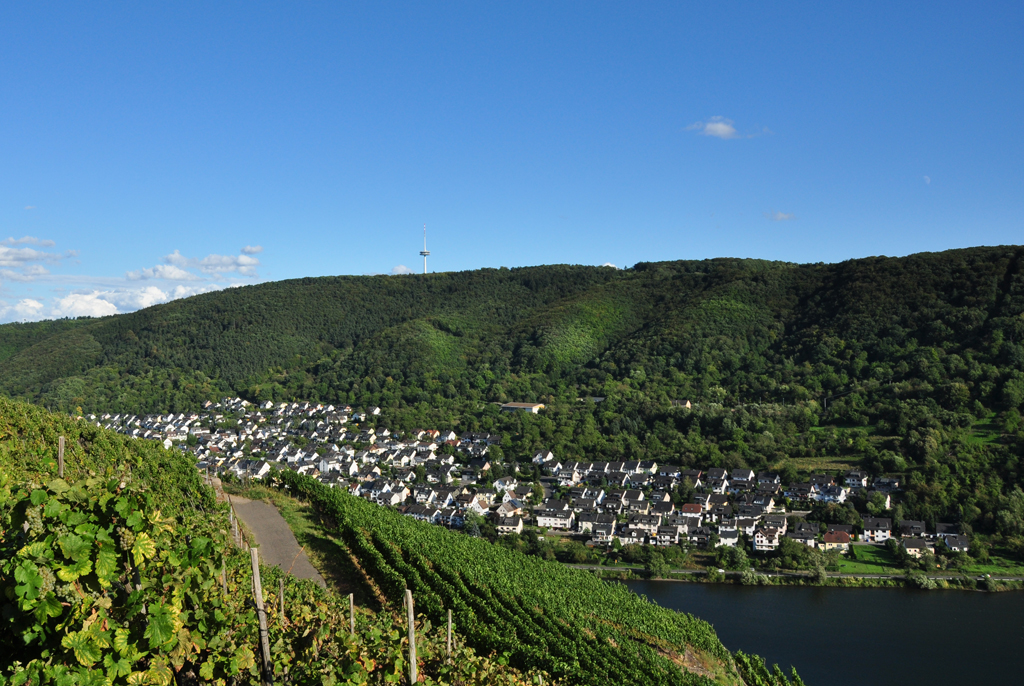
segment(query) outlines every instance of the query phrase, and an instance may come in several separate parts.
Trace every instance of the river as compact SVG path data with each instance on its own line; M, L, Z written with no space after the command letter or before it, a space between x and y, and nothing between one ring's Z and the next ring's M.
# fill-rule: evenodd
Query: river
M793 664L808 686L964 686L968 684L1024 684L1024 592L987 593L959 591L918 591L899 589L854 589L802 587L748 587L725 584L701 584L666 581L625 581L631 589L663 607L689 612L713 624L721 641L727 648L761 655L769 664L778 663L787 673Z

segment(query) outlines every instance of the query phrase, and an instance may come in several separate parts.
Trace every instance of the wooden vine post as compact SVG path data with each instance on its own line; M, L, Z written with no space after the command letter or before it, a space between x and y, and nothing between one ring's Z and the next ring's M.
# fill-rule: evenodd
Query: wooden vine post
M259 553L257 548L251 548L250 553L253 575L253 592L258 614L260 645L262 656L262 682L264 686L271 686L273 682L270 655L269 636L267 626L266 614L263 600L259 564Z
M65 470L65 461L64 457L65 449L65 437L60 435L58 442L58 472L59 478L63 479Z
M410 589L406 589L405 599L406 603L408 626L409 650L409 672L410 684L416 684L418 680L415 634L414 615L414 606L412 592Z
M279 580L279 606L280 620L283 627L285 619L284 600L284 579L282 576Z
M354 600L354 593L349 593L349 603L350 625L350 634L354 636L355 632Z
M451 658L452 648L452 610L448 608L447 615L447 656Z

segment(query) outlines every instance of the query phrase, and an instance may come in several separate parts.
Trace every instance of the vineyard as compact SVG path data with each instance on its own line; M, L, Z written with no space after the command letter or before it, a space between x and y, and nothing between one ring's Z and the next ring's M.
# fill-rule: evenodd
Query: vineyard
M0 626L0 685L132 686L209 683L218 686L267 683L261 678L259 629L250 557L234 544L226 508L217 505L184 456L106 434L32 408L3 403L15 413L0 413ZM358 611L351 632L348 602L310 582L282 576L276 567L261 568L269 643L270 677L276 684L404 684L408 666L407 624L391 613ZM504 655L481 656L458 637L449 656L444 633L420 616L415 625L420 684L513 685L552 683L548 676L510 668ZM48 440L58 430L70 432L66 479L59 478ZM138 476L162 472L162 478L145 481Z
M143 441L135 441L33 407L0 399L0 685L133 686L276 684L365 684L408 683L408 623L399 615L406 588L415 595L418 683L455 685L638 684L802 686L795 673L788 678L755 656L728 653L708 624L689 615L661 609L617 585L461 534L422 524L288 471L276 482L312 505L326 528L337 534L382 604L380 612L359 609L351 632L348 601L310 582L286 577L275 567L261 567L270 670L261 675L261 642L252 565L232 536L227 508L217 503L187 457ZM451 610L456 622L455 643L449 655L442 624ZM60 477L55 445L66 438L65 473Z
M721 644L710 625L687 614L661 609L619 585L605 583L586 573L495 546L483 540L417 522L289 471L280 474L278 484L310 503L327 528L335 530L370 582L392 603L399 603L406 588L413 590L420 610L436 621L450 608L465 633L467 643L482 652L509 653L510 663L519 668L543 670L570 684L679 684L741 683L741 675L749 684L803 684L795 672L789 681L777 668L768 671L758 657L732 656Z

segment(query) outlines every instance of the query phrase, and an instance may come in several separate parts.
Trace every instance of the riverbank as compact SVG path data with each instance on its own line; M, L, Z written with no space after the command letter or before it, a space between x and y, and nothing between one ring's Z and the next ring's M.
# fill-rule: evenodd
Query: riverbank
M947 574L937 575L918 573L879 575L861 575L828 573L824 579L815 578L812 572L798 571L784 571L767 573L726 570L688 569L670 570L667 574L651 577L640 567L622 567L569 564L568 566L593 573L603 579L616 581L639 580L658 580L694 583L757 586L793 586L851 588L905 588L925 590L960 590L994 592L1024 590L1024 577L1015 576L1011 577L976 576Z

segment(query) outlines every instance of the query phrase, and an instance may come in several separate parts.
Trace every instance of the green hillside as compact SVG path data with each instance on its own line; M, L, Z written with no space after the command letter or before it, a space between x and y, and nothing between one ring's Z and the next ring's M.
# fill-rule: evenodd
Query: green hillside
M637 264L629 270L565 265L425 275L301 279L220 291L105 319L0 326L0 392L64 411L179 411L231 393L253 400L305 399L385 408L379 421L396 430L422 426L502 432L508 436L501 449L507 459L520 459L546 448L567 459L650 458L686 465L811 470L859 467L904 477L903 513L931 521L960 521L1024 553L1024 493L1018 490L1024 441L1020 416L1024 388L1024 247L1002 246L827 264L798 264L732 259ZM549 407L539 416L499 415L495 402L541 401Z
M217 504L189 457L145 441L137 441L28 405L0 399L0 686L31 684L161 686L209 683L219 686L262 683L259 626L251 596L253 585L249 556L233 543L225 506ZM772 686L798 686L803 681L768 669L758 657L728 653L707 623L654 605L619 586L470 537L412 521L289 473L295 492L314 501L320 516L339 525L343 548L380 592L380 610L358 609L354 634L349 633L348 601L307 581L285 578L285 616L277 611L280 569L261 568L267 613L271 672L276 682L300 685L406 683L408 645L401 603L406 586L415 592L419 683L525 686L529 684L667 684L694 685L762 683ZM452 655L447 656L441 623L451 608L458 628ZM60 435L67 438L65 478L59 478L53 447Z
M190 459L146 441L136 441L29 406L0 399L0 684L27 684L166 686L170 684L261 684L258 623L253 604L250 556L232 543L225 505L218 505ZM408 668L402 641L407 628L395 612L358 610L354 635L349 633L348 602L303 579L285 578L286 616L275 613L281 572L274 566L261 568L271 649L271 669L278 684L381 683L401 681ZM445 657L445 635L420 617L416 628L420 681L432 685L462 683L522 686L539 683L544 673L516 671L504 659L481 658L457 635L452 657ZM58 479L55 447L59 435L67 437L65 476Z

